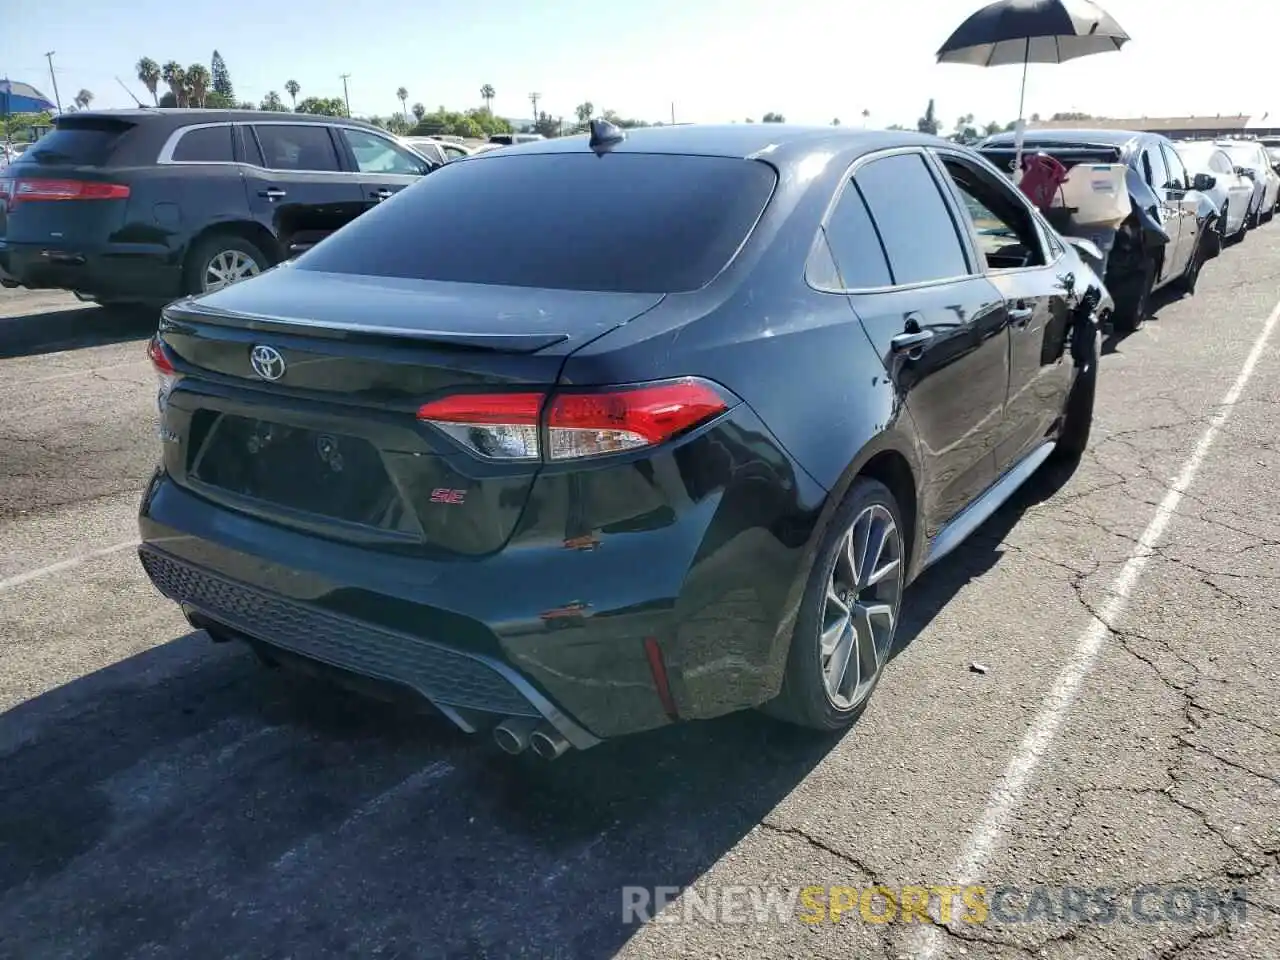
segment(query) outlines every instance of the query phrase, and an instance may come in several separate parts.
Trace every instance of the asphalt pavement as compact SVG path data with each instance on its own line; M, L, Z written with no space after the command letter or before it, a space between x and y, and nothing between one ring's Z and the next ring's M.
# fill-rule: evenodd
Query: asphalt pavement
M1045 472L909 593L897 654L862 721L839 741L816 739L751 713L639 736L547 762L507 756L429 715L260 666L246 649L210 644L148 585L132 549L136 503L155 460L154 383L143 349L156 317L109 313L62 296L0 290L0 956L20 958L282 957L623 958L1012 958L1153 960L1280 957L1280 628L1280 447L1280 224L1263 228L1207 266L1194 299L1160 298L1158 316L1133 336L1106 342L1093 447L1074 473ZM937 889L929 913L904 918L916 888L960 887L957 905L975 894L986 909L943 916ZM649 924L623 911L683 891Z

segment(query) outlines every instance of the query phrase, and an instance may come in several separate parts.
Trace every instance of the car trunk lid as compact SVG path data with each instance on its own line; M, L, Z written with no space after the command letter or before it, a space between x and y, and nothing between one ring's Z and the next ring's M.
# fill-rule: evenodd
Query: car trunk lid
M252 280L166 308L159 335L179 379L164 401L165 465L176 481L235 510L337 539L442 556L479 555L500 549L514 530L538 471L538 461L485 461L415 415L423 403L458 392L541 392L555 385L568 352L657 305L663 295L541 290L317 273L281 266Z

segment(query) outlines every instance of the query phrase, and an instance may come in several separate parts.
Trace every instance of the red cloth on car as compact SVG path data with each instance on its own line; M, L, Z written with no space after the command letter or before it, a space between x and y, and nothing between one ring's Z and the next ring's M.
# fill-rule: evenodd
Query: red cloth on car
M1023 157L1023 169L1024 173L1019 186L1023 193L1042 211L1048 211L1061 185L1066 181L1068 173L1067 168L1057 160L1043 153Z

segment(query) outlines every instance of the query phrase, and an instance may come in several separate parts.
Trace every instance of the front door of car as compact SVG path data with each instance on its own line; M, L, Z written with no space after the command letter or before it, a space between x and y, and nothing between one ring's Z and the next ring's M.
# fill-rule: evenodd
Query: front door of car
M248 201L255 218L272 230L289 256L302 252L354 219L362 210L360 183L355 175L342 169L336 144L327 125L320 123L287 123L266 121L243 126L243 141L250 168L245 180Z
M1166 192L1169 203L1177 207L1180 221L1180 244L1178 260L1179 265L1178 274L1184 272L1200 241L1200 224L1199 215L1201 195L1193 191L1191 177L1180 157L1169 143L1161 143L1160 148L1168 173Z
M1136 159L1139 165L1139 172L1158 200L1157 212L1161 225L1170 238L1165 250L1160 272L1156 278L1157 285L1162 285L1181 272L1183 243L1181 236L1182 211L1178 202L1171 201L1168 189L1169 173L1157 141L1149 140L1143 144Z
M828 244L852 306L904 404L916 432L925 474L921 480L928 537L995 481L994 450L1001 432L1008 381L1008 338L1003 297L981 273L956 228L935 173L921 150L879 155L860 165L844 188L826 226Z
M369 209L420 179L432 169L426 161L383 135L350 127L340 127L339 133L352 165L358 171L365 209Z
M1067 283L1058 265L1061 249L1051 257L1037 219L1025 198L1001 175L963 153L939 149L934 154L953 189L952 196L958 217L969 229L973 243L986 268L987 277L1003 296L1008 318L1009 340L1009 381L1002 431L995 453L996 471L1001 474L1040 444L1062 411L1072 380L1072 364L1067 348L1071 317Z

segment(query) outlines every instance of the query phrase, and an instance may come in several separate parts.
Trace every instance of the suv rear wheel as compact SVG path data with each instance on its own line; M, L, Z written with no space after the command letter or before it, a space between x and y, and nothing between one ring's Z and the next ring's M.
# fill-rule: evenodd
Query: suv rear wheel
M855 481L834 516L812 568L796 624L782 688L777 699L768 705L770 712L790 722L828 732L845 730L862 714L889 658L898 624L907 558L899 508L890 490L875 479L860 477Z
M186 267L186 287L189 293L196 294L211 292L260 273L271 266L271 261L264 252L251 242L237 235L222 233L206 237L197 243L189 255Z

